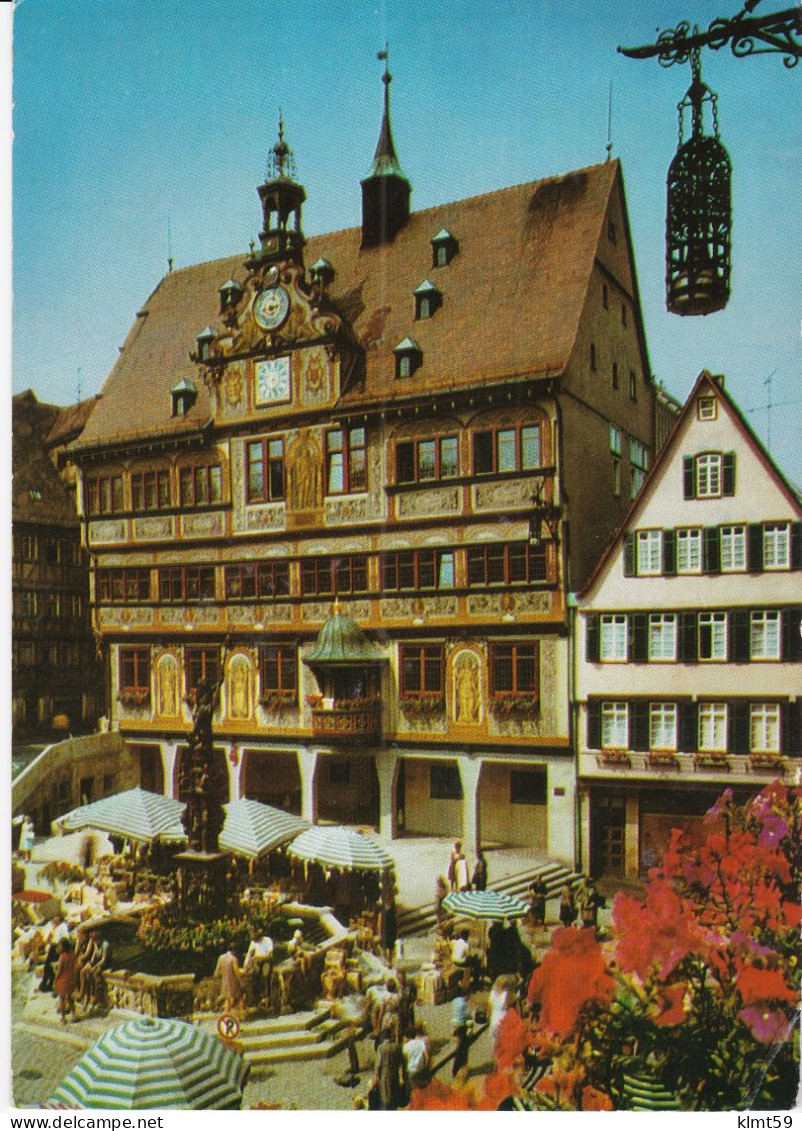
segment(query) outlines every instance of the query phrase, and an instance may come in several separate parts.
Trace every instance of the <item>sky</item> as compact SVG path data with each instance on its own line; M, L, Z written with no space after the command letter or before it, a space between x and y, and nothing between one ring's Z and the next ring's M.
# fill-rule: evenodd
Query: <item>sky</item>
M726 310L700 319L667 314L664 293L665 176L678 144L677 105L690 84L690 68L626 59L615 48L653 42L657 32L685 19L703 26L735 12L739 0L615 0L440 0L439 5L363 0L227 0L17 0L13 29L13 390L33 389L40 400L63 405L99 392L131 324L173 258L176 267L245 252L261 226L256 186L263 180L280 108L307 198L302 225L307 236L360 223L360 180L368 171L381 124L382 66L375 54L389 41L393 132L400 161L412 185L414 210L604 161L610 104L612 151L622 162L652 372L672 395L684 400L701 368L725 374L728 388L788 478L802 485L800 186L802 182L802 65L789 70L777 54L736 59L728 49L703 52L703 78L719 95L719 127L733 164L733 291ZM763 0L759 11L780 10L781 0Z

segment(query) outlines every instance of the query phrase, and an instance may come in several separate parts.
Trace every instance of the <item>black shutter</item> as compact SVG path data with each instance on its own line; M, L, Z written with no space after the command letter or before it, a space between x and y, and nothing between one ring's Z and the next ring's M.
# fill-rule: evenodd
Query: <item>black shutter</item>
M802 606L791 606L781 610L781 659L785 661L799 661L802 657Z
M635 532L628 532L624 535L623 546L623 573L625 577L635 576L636 571L635 566Z
M797 570L802 569L802 522L795 522L791 524L791 568Z
M666 575L674 575L676 571L675 529L667 529L663 531L662 562L663 573Z
M728 614L729 658L731 662L748 662L750 657L750 615L749 610L741 609L731 609Z
M679 713L679 750L688 753L696 753L698 746L698 705L693 702L686 701L678 703Z
M725 496L733 496L735 493L735 452L727 452L722 454L722 494Z
M629 705L628 726L629 748L635 751L647 751L649 747L649 703L645 701L632 701Z
M600 658L600 647L599 616L596 614L591 614L586 617L586 662L599 662Z
M587 747L590 749L601 749L601 702L597 700L589 700L587 704Z
M761 524L750 524L748 532L749 541L748 546L748 567L751 572L761 571L763 568L763 528Z
M695 457L686 455L683 459L683 497L689 499L695 497Z
M739 700L728 703L728 752L735 754L748 754L750 746L750 704L746 701Z
M794 702L787 702L783 704L782 735L782 752L790 756L799 756L802 752L802 746L800 742L800 715L802 711L802 699L798 699Z
M709 573L716 573L720 572L720 555L719 532L718 527L705 527L703 530L703 571Z
M679 626L678 652L679 662L694 663L698 660L698 645L697 614L696 610L684 610L680 613Z
M628 660L632 662L646 662L648 658L648 615L644 613L633 613L628 615Z

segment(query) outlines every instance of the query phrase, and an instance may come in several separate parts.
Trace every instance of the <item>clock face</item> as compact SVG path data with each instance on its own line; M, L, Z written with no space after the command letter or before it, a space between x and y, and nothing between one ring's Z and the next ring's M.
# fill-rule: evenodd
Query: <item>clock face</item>
M289 297L287 292L282 286L275 286L261 291L256 297L253 304L253 315L258 325L266 330L273 330L279 327L285 320L289 311Z
M256 400L257 404L266 404L290 401L290 360L288 356L255 362Z

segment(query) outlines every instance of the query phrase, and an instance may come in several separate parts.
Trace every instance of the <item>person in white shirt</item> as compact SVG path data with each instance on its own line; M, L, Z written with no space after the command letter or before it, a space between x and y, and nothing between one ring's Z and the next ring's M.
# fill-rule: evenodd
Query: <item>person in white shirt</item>
M266 989L269 989L269 981L272 970L274 947L273 940L264 933L254 930L246 955L243 968L244 972L252 974L252 987L255 1003L259 1004L264 998Z
M404 1079L410 1088L416 1088L425 1087L428 1082L428 1073L431 1051L431 1043L422 1025L418 1024L408 1034L402 1046L402 1056Z

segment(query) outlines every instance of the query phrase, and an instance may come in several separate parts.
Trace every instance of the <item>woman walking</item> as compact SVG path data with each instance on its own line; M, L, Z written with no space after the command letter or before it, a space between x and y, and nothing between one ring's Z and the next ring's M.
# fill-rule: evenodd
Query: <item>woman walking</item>
M563 927L570 927L575 921L577 916L577 912L573 893L570 885L566 884L562 890L559 909L559 917Z
M69 938L62 938L59 944L59 955L57 963L54 984L54 988L58 998L57 1005L63 1024L67 1024L67 1013L71 1011L73 1015L73 1019L77 1021L77 1016L74 998L74 994L76 986L76 956Z

